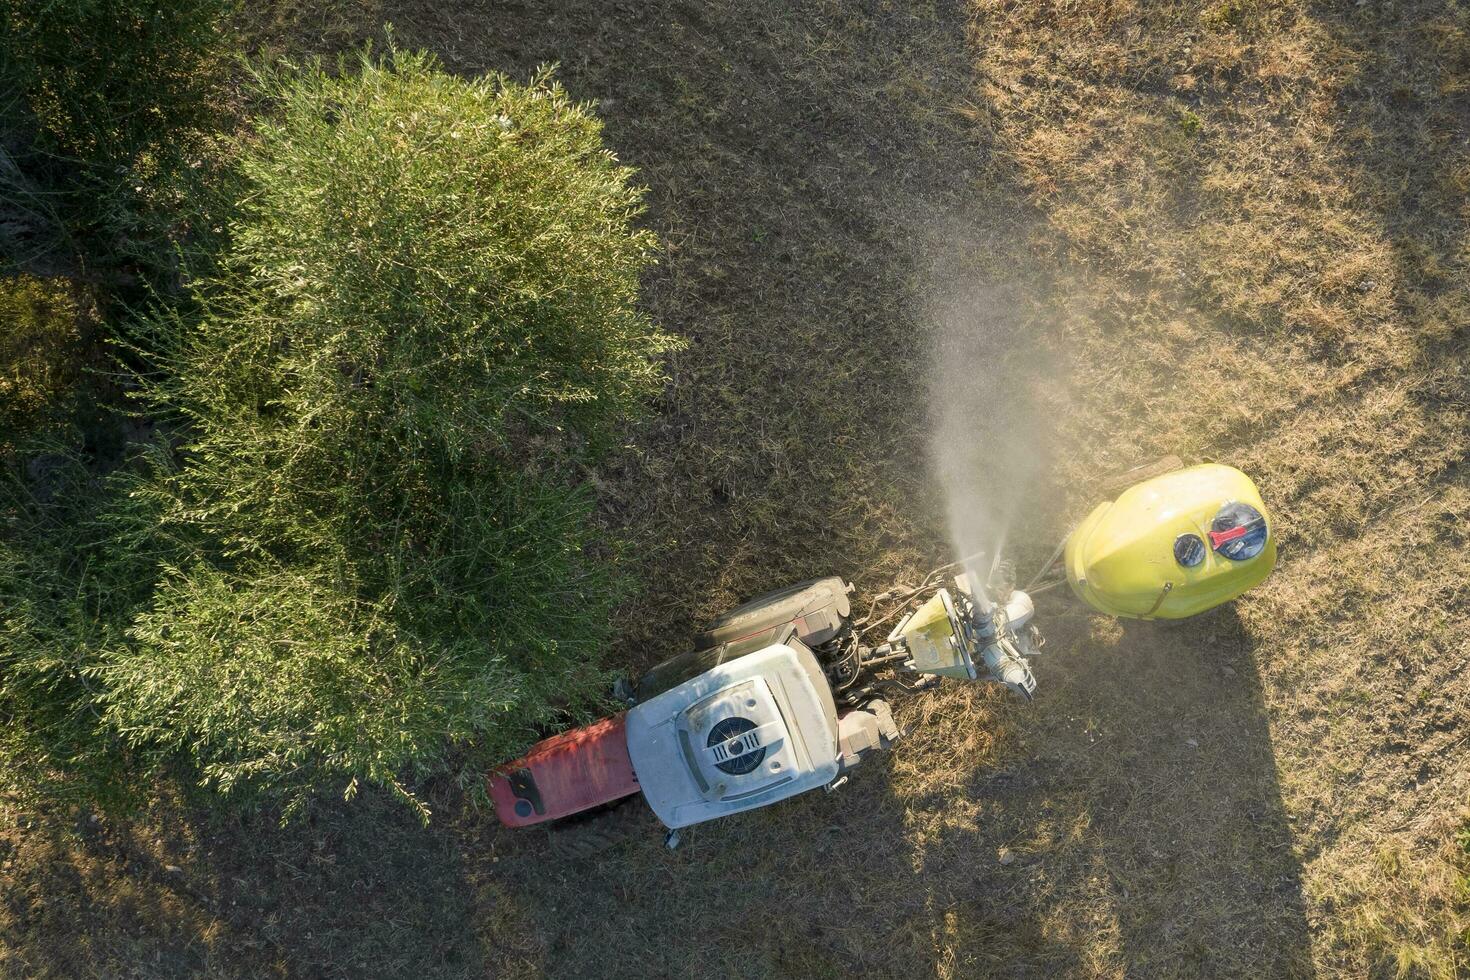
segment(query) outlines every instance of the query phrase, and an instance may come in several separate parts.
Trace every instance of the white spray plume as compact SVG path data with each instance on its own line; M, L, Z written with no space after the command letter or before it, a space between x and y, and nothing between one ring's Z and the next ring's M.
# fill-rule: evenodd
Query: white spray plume
M980 278L967 266L965 250L976 246L961 236L949 236L935 246L959 251L935 253L926 303L932 346L929 399L930 452L937 477L945 493L950 534L956 558L982 554L966 565L972 580L984 585L1004 552L1010 532L1022 508L1034 491L1045 448L1045 425L1031 387L1039 376L1032 334L1034 309L1020 290Z

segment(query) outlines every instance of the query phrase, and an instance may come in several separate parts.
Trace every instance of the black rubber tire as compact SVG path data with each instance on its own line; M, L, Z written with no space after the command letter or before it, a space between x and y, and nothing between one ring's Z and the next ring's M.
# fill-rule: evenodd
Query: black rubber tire
M844 581L839 577L829 577L804 581L750 600L718 618L695 637L696 649L712 647L755 633L789 623L812 611L830 606L838 618L845 619L851 612Z

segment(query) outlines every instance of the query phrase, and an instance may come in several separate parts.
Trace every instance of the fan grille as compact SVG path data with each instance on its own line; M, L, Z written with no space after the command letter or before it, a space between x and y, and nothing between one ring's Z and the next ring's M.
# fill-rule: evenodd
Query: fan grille
M744 775L753 772L766 757L766 749L759 742L755 735L751 735L730 745L729 754L723 761L717 761L716 766L720 771L734 775ZM753 732L757 727L751 720L741 717L730 717L719 722L710 730L706 745L712 748L744 734Z

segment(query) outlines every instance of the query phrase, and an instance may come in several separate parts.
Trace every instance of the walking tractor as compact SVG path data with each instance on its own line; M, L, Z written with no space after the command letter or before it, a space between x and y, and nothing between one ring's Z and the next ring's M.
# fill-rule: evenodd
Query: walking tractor
M641 792L676 844L678 828L768 805L809 790L838 788L868 753L888 748L901 736L889 706L892 698L937 685L943 679L998 683L1028 701L1037 689L1030 661L1044 648L1030 592L1013 587L997 562L983 582L966 561L933 571L919 586L897 588L873 597L866 617L853 618L849 587L839 576L804 582L748 602L717 620L696 637L692 651L660 664L618 694L629 707L624 713L547 739L490 775L489 788L501 823L517 827L557 820ZM1229 601L1265 579L1275 562L1276 540L1263 501L1249 477L1227 465L1203 464L1144 479L1092 511L1066 539L1028 588L1036 592L1067 582L1075 596L1103 614L1142 619L1182 619Z

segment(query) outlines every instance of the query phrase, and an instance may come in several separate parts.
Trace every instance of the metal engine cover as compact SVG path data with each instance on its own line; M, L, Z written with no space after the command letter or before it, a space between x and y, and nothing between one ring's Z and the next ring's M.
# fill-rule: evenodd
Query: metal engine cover
M670 828L678 828L772 803L830 783L839 771L838 726L834 699L816 658L806 646L793 638L715 667L631 709L627 715L627 747L644 796L659 819Z

